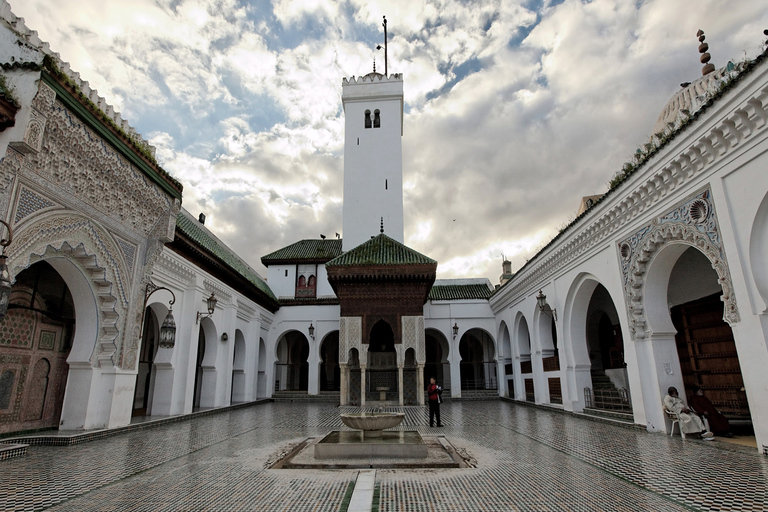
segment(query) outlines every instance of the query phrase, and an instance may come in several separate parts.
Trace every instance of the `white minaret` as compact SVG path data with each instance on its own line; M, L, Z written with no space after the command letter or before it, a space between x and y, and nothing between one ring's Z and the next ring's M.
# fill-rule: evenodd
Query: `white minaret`
M403 190L402 177L403 89L402 74L383 75L375 72L359 78L344 79L342 86L342 99L345 116L344 181L343 202L343 250L348 251L380 233L380 227L383 218L384 234L404 244Z

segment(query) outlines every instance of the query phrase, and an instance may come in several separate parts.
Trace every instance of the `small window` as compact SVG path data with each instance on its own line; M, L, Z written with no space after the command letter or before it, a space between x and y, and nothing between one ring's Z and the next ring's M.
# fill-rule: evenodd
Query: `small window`
M388 190L388 181L389 180L385 179L385 190Z
M374 112L374 116L373 125L374 128L380 128L380 112L377 108Z
M288 277L288 269L285 269L285 277Z
M366 110L365 113L365 128L367 129L372 127L371 120L371 114L370 110Z

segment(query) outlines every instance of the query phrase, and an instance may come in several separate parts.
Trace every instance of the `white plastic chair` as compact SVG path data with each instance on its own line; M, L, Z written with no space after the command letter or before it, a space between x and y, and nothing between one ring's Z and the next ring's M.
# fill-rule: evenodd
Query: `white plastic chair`
M685 439L685 434L682 430L681 424L680 423L680 419L678 414L670 410L665 407L662 407L667 417L672 420L672 424L671 429L670 436L674 436L675 425L677 425L679 431L682 439Z

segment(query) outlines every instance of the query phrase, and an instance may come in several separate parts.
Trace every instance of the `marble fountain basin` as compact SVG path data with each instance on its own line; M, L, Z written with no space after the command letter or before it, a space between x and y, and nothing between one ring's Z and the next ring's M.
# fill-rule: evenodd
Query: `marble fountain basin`
M363 413L355 413L341 414L341 420L347 426L354 429L362 430L365 438L374 438L381 437L383 430L395 427L403 421L405 414L392 412L365 412Z

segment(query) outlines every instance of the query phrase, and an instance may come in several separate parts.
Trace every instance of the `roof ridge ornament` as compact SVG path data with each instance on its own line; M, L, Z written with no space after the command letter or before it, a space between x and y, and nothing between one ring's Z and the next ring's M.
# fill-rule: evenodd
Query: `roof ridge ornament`
M715 68L714 64L710 63L711 55L707 52L709 48L708 44L704 42L706 37L703 31L699 29L696 35L700 43L698 49L701 54L700 61L703 64L705 64L702 69L702 76L706 75L715 71Z
M376 46L376 50L384 49L385 59L385 71L384 76L388 78L388 74L387 39L387 23L386 16L383 16L383 20L384 34L384 46L378 45ZM374 60L374 73L375 71L375 58Z
M383 216L382 218L381 216L381 222L380 233L383 234L384 232Z

